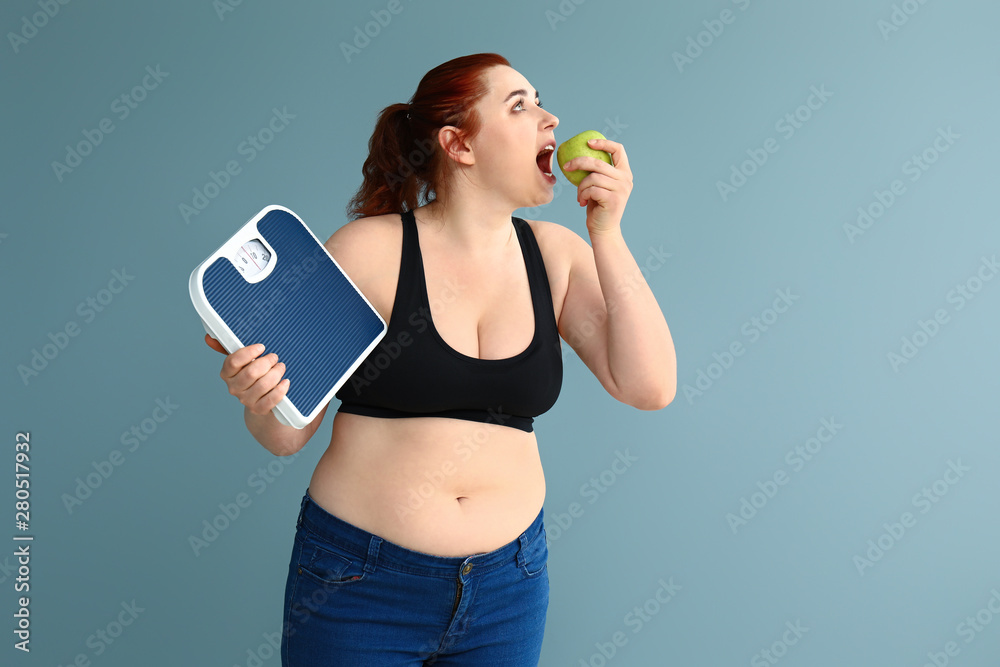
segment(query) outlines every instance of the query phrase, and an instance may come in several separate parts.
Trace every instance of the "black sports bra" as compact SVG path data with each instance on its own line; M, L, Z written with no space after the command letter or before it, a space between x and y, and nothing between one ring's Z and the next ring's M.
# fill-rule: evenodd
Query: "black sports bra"
M401 262L395 298L386 335L364 360L335 395L342 402L337 411L385 418L444 417L499 424L531 432L534 418L550 409L559 395L563 376L562 351L549 285L542 257L531 228L523 219L512 217L527 271L535 322L534 336L528 346L517 355L503 359L481 359L464 355L451 347L443 340L432 322L415 218L412 210L401 214L403 228Z

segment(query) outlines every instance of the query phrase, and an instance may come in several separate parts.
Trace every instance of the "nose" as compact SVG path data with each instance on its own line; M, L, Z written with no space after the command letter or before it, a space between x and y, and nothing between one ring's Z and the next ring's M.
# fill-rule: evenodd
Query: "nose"
M555 115L550 112L545 111L546 117L544 121L544 127L553 129L559 125L559 119Z

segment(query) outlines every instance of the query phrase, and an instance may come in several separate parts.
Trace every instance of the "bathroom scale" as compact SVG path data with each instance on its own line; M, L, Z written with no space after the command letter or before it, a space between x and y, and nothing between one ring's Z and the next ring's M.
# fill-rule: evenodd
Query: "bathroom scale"
M263 343L267 354L272 352L287 366L283 377L290 381L286 395L272 410L280 423L300 429L311 423L387 332L387 324L308 227L295 213L281 205L269 205L255 215L190 273L189 295L207 333L220 342L229 353L252 344Z

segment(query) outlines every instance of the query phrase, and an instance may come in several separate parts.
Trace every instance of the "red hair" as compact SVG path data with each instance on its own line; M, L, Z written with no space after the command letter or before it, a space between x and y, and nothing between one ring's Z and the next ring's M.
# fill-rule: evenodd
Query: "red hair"
M436 193L447 177L448 159L437 140L438 130L446 124L458 128L466 139L476 136L481 126L481 119L474 109L476 102L488 92L485 74L488 69L497 66L511 66L505 57L494 53L482 53L459 57L437 66L424 75L408 104L397 103L384 108L379 114L369 144L369 155L362 166L363 182L348 204L347 213L350 219L412 210L420 205L421 197L431 202L430 192Z

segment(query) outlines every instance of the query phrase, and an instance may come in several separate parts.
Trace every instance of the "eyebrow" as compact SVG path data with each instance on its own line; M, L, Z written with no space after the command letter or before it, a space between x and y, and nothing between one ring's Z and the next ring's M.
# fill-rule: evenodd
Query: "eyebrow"
M517 95L527 95L527 91L523 89L520 89L510 92L507 97L504 99L503 104L504 104L512 98ZM540 97L538 92L536 89L535 94L535 98Z

